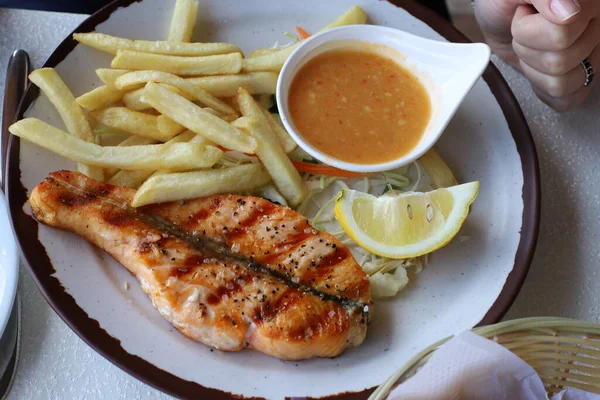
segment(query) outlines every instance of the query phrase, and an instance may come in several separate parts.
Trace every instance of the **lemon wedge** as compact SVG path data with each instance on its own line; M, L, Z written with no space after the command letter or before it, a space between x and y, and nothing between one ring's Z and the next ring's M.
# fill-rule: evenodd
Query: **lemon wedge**
M366 193L345 188L337 196L335 206L335 215L345 232L361 247L379 256L397 259L413 258L430 253L446 245L458 233L468 214L470 205L477 199L479 188L479 181L436 190L426 193L409 192L405 193L378 197Z

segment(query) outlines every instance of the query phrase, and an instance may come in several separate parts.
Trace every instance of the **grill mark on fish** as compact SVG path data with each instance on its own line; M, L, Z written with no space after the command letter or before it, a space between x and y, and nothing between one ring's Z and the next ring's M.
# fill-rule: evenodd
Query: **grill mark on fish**
M289 332L291 337L297 339L307 339L311 337L317 330L319 325L325 323L322 315L312 313L308 314L304 324L295 325L291 328Z
M72 190L68 192L61 195L59 201L66 206L75 208L80 207L95 200L95 199L99 197L108 196L113 190L114 186L108 185L99 185L95 191L87 191L80 193ZM45 181L52 182L58 182L52 177L47 177Z
M190 224L192 224L200 222L206 219L210 216L217 210L221 203L218 199L214 199L209 208L207 209L205 208L200 210L196 213L192 215L189 219Z
M107 214L105 218L106 222L107 222L113 226L118 227L129 225L135 218L129 213L125 211L121 210L115 210L117 211L112 211Z
M96 199L96 196L90 193L86 193L86 195L82 196L76 194L71 192L63 193L59 198L60 202L65 205L73 208L82 206Z
M227 282L224 286L220 286L217 290L216 293L217 297L222 298L226 296L230 297L231 295L239 292L243 290L242 286L234 281L230 281L232 282Z
M318 268L328 267L332 267L344 261L351 256L350 252L346 247L342 248L336 246L334 251L323 258L321 260L318 264Z
M243 291L243 285L246 284L249 277L247 276L240 276L228 281L223 285L218 287L215 292L211 293L207 296L207 301L210 305L214 305L219 304L224 297L232 297L233 295Z
M195 223L201 221L205 220L207 217L211 215L211 213L209 210L205 209L201 209L196 213L191 216L190 216L189 220Z
M270 321L280 313L283 312L289 308L302 298L303 294L304 293L287 288L274 301L267 302L255 308L254 311L253 321L258 325Z
M154 252L157 245L157 241L150 239L143 239L140 243L138 247L138 253L143 254Z
M324 280L334 274L337 265L345 261L347 258L352 256L349 250L345 248L336 247L335 251L322 258L316 265L316 266L306 271L301 277L301 281L310 284ZM365 281L360 282L354 282L359 285L342 286L341 288L337 283L331 285L326 282L323 286L328 290L333 290L337 293L348 295L352 293L359 294L364 289Z
M219 303L221 299L214 294L212 293L208 295L206 300L209 305L215 305Z
M188 256L183 260L183 264L188 268L192 268L200 266L204 264L206 264L206 257L200 254L193 254Z
M315 261L315 265L302 276L301 279L306 282L313 282L330 274L338 264L344 262L348 257L352 257L350 251L346 248L335 247L334 251Z
M303 233L303 232L296 235L291 235L292 240L287 240L283 242L277 243L275 244L275 248L279 250L285 247L289 254L282 252L273 251L269 254L261 256L260 261L262 264L271 265L285 264L285 261L281 259L284 258L293 252L299 249L306 240L312 236L310 233Z
M228 229L226 237L227 236L228 240L233 240L238 239L242 236L248 234L249 230L258 223L260 219L267 218L271 215L277 211L277 206L271 203L267 203L269 204L262 208L253 208L250 214L244 219L238 222L238 224L231 229ZM238 202L239 207L242 207L246 204L243 200Z
M170 273L169 276L178 278L182 278L190 273L192 269L187 267L175 267L173 268L172 268Z
M179 264L184 266L173 267L170 272L170 276L181 278L185 278L189 277L189 281L193 280L197 273L201 273L200 269L206 264L211 264L212 259L206 257L202 254L191 254L187 256L183 259L179 260ZM175 261L176 260L171 259L171 261Z
M232 263L239 262L244 263L249 269L257 273L269 276L285 284L288 288L319 297L323 301L329 301L337 303L347 309L352 309L356 312L360 312L364 321L368 320L368 304L340 296L324 292L304 284L291 281L286 275L270 269L254 261L253 256L248 259L233 253L216 241L198 237L180 229L182 228L164 220L134 209L125 203L108 198L103 196L110 194L110 190L99 190L94 193L77 187L65 181L48 176L47 180L55 182L76 195L81 197L99 200L117 207L127 213L133 218L136 218L157 230L172 236L186 243L205 257L216 257L225 258ZM143 252L154 251L153 247L157 245L156 241L143 242L138 251ZM207 303L216 304L221 300L214 294L207 297ZM276 205L271 204L266 208L266 212L272 208L276 209ZM239 205L244 206L245 200L238 200ZM216 201L212 204L217 206L221 203ZM143 210L152 210L149 206ZM259 212L257 219L263 214Z
M291 251L296 247L301 245L308 239L314 235L310 233L301 232L294 235L289 235L289 238L286 240L276 244L276 248L280 249L285 247Z
M320 327L328 323L336 327L336 331L340 332L346 329L348 325L348 319L342 314L340 309L333 309L326 315L319 313L308 313L305 323L293 326L290 330L290 336L294 337L297 339L306 340L310 338L319 331Z

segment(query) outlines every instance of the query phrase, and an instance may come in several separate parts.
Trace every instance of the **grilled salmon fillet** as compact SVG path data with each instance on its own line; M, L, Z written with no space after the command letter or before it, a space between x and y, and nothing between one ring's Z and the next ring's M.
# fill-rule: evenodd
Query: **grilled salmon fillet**
M263 199L249 196L226 195L134 208L129 207L136 190L99 183L77 172L61 171L51 174L33 190L29 200L35 217L41 223L76 233L111 255L137 278L159 312L183 334L195 340L224 351L238 351L246 347L286 360L298 360L316 357L335 357L348 348L360 345L366 337L369 309L372 303L368 278L346 247L334 237L313 228L301 214Z

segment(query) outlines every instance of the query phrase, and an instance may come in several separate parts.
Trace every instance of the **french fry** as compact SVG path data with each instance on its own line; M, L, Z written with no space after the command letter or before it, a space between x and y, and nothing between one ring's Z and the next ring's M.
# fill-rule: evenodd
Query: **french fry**
M125 94L122 99L124 105L129 109L135 111L142 111L147 110L153 108L144 101L144 88L139 88L141 89L134 90Z
M144 101L144 87L127 93L123 97L123 102L125 106L131 110L149 112L153 107ZM205 107L204 110L228 122L231 122L237 119L237 115L233 114L225 115L209 107ZM160 85L171 91L179 94L185 98L191 100L189 96L184 92L170 85L164 84Z
M263 166L257 163L253 163L227 168L211 170L164 174L151 177L138 189L131 203L132 207L136 207L151 204L190 199L218 194L231 193L240 193L258 188L270 182L271 178L269 174Z
M253 153L256 147L256 140L239 130L235 128L225 121L215 116L181 96L166 89L155 83L149 82L145 88L145 97L147 102L160 112L173 120L199 135L227 149L248 153Z
M235 97L238 87L244 87L249 93L254 95L265 94L275 94L278 76L276 73L268 72L253 72L244 74L232 75L212 76L188 78L187 80L197 86L207 91L217 97Z
M128 92L123 96L122 100L124 105L128 108L135 111L143 111L148 110L153 108L149 104L144 101L144 88L142 88ZM178 89L170 85L164 84L160 85L164 87L169 90L179 94L186 98L190 100L189 96L185 93Z
M111 89L107 86L103 85L88 92L75 99L78 105L90 111L101 109L118 102L123 96L122 92Z
M302 42L297 43L286 47L274 52L267 51L263 48L260 55L244 59L243 64L243 71L249 72L254 71L268 71L279 72L287 59L291 54ZM363 24L367 21L367 16L359 6L354 6L331 23L318 32L321 32L341 26L357 24Z
M331 23L320 30L319 32L323 32L338 27L350 25L365 24L367 20L367 15L361 7L355 5L348 10L343 14Z
M257 102L263 109L268 110L275 104L275 99L273 95L263 94L261 95L256 95L255 98Z
M72 93L56 71L52 68L43 68L35 70L29 75L29 79L37 86L41 89L58 112L68 132L75 137L90 142L95 143L95 138L90 125L83 111L76 101ZM83 164L77 164L78 171L98 181L103 182L104 178L102 169L93 167Z
M110 54L116 55L119 50L127 50L158 54L182 56L203 56L234 53L241 52L237 46L227 43L183 43L164 41L156 41L134 40L127 39L96 32L89 33L75 33L73 36L78 42L85 45Z
M295 149L297 145L296 143L277 119L268 110L262 109L263 112L268 121L270 126L278 140L281 146L286 153L289 153Z
M236 128L246 132L251 129L252 129L254 122L252 118L247 116L242 116L231 122L232 126L236 127Z
M144 181L155 174L160 171L144 170L121 170L112 177L108 182L109 184L128 187L137 189ZM168 141L166 144L169 145L176 143L184 143L189 142L206 145L210 144L209 142L198 136L194 133L188 130Z
M164 142L172 138L175 134L170 135L162 132L158 129L157 122L157 116L151 115L144 113L130 110L125 107L112 107L101 110L93 111L89 113L89 117L99 122L110 128Z
M198 2L195 0L177 0L174 9L169 32L168 39L169 41L180 42L190 42L192 37L194 28L196 21L198 9Z
M26 118L15 123L8 128L11 133L70 160L104 168L117 168L127 170L156 170L165 169L182 171L191 169L208 168L215 164L223 154L221 150L213 146L191 143L159 144L154 145L122 147L118 146L104 147L78 139L61 130L35 118Z
M167 117L163 115L158 115L156 120L157 124L157 127L160 132L166 136L174 137L179 134L186 130L186 128Z
M121 76L130 72L130 70L122 69L100 68L95 70L97 75L102 82L112 90L119 90L115 85L116 79Z
M272 53L262 55L250 58L245 58L243 61L243 71L248 72L266 71L279 72L283 66L285 62L296 48L300 45L301 41L297 43L289 46Z
M291 206L297 205L303 200L307 193L307 189L303 182L299 174L282 148L271 127L263 111L250 94L245 89L239 88L237 98L242 114L250 119L250 128L248 131L257 141L258 145L255 152L271 176L275 185Z
M126 147L127 146L137 146L154 144L157 142L151 139L140 136L133 135L119 143L118 146ZM119 168L104 168L105 179L110 180L113 176L119 172Z
M262 111L266 118L282 149L287 153L289 153L295 149L296 144L291 137L271 113L263 109ZM243 116L232 122L233 126L247 133L251 128L252 130L255 123L251 117Z
M30 81L40 88L59 113L63 121L68 132L78 138L90 142L94 142L94 136L89 123L83 111L77 104L73 95L64 82L53 68L43 68L34 70L29 76Z
M119 50L111 63L111 68L119 68L137 70L154 70L168 72L178 75L212 75L235 74L240 73L242 66L242 58L241 53L234 53L218 55L193 57L186 57L145 53L126 50Z
M205 90L189 81L180 77L166 72L156 71L136 71L120 76L115 83L116 87L120 90L125 90L138 87L143 86L148 82L156 82L168 84L187 94L186 98L200 102L209 107L210 107L227 115L236 113L234 109Z

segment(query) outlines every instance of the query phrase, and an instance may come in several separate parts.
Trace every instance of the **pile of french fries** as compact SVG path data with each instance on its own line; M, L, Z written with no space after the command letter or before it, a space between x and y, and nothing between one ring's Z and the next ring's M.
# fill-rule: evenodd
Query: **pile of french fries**
M237 46L227 43L190 43L198 10L197 0L176 0L167 41L130 40L95 32L74 34L75 41L114 56L110 68L99 68L95 72L104 85L76 98L53 68L44 68L33 71L29 77L32 83L37 85L58 111L65 126L66 132L35 118L25 118L9 127L11 133L76 162L77 170L98 181L138 189L131 205L135 207L156 203L188 199L222 193L245 193L273 184L290 206L298 205L308 192L287 155L296 145L276 117L267 110L272 106L279 70L299 43L278 49L259 49L244 57ZM322 30L366 22L366 14L356 5ZM107 146L102 142L107 133L115 133L127 136L119 145Z

